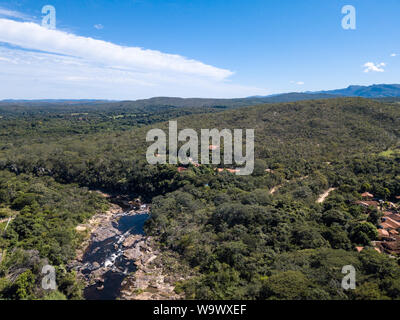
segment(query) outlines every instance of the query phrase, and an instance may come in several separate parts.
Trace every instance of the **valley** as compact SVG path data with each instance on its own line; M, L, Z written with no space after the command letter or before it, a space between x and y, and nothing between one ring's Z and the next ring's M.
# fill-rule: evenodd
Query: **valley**
M0 301L12 312L46 307L38 315L48 314L47 306L58 300L55 316L63 312L61 305L77 316L76 304L111 318L125 307L128 314L145 319L180 318L228 318L253 319L276 308L280 317L293 310L309 317L313 306L332 300L332 316L348 314L345 306L354 311L379 309L373 301L385 302L379 310L387 316L387 303L400 301L400 79L400 49L393 40L398 38L400 1L365 0L347 4L342 1L230 1L154 1L58 1L48 4L30 0L7 0L0 4ZM29 308L17 308L22 301L29 301Z
M0 293L3 298L155 300L160 299L340 299L397 299L400 274L399 260L395 246L381 231L399 232L394 223L387 225L390 202L397 207L400 194L400 171L398 153L400 145L400 113L397 104L358 98L336 98L234 108L207 108L193 111L172 107L155 109L147 124L135 122L129 117L110 117L101 107L85 111L82 120L60 114L57 108L27 116L11 112L1 120L0 171L0 227L3 232L0 242L2 260L0 264ZM178 129L191 128L197 132L204 128L255 129L255 171L249 176L237 176L231 165L172 165L149 165L146 160L146 132L157 127L168 133L169 120L177 121ZM56 266L58 289L54 292L46 292L40 288L40 268L44 263ZM350 264L357 269L359 288L349 292L340 287L342 266ZM383 207L358 204L366 192L381 200ZM64 106L69 113L77 113L76 106ZM295 287L286 290L287 278ZM137 119L147 117L138 110Z
M86 300L113 300L117 299L130 300L138 299L143 300L177 299L182 298L174 292L174 282L172 277L167 277L163 272L162 264L154 262L160 254L152 238L145 235L143 228L144 223L149 217L149 208L145 204L146 209L136 210L131 206L123 208L114 203L108 212L97 214L86 223L75 228L81 232L88 231L88 237L78 250L76 259L69 264L68 268L77 272L78 276L85 285L83 293Z

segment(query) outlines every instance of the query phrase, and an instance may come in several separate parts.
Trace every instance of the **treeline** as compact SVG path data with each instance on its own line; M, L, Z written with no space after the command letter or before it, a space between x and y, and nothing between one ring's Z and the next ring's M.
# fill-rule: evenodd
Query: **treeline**
M225 172L218 173L215 166L191 167L179 174L175 165L151 166L146 163L146 134L151 127L167 129L168 123L162 122L182 115L183 109L155 110L148 127L123 117L106 115L93 111L79 117L90 119L84 125L72 115L38 115L29 120L25 115L1 120L0 170L12 173L11 180L30 179L24 188L34 183L51 184L57 195L68 194L66 201L86 192L83 188L100 189L152 201L152 216L146 228L164 248L178 255L181 263L187 265L195 275L190 281L178 284L177 290L185 290L187 298L212 299L292 299L368 299L399 298L399 262L369 248L376 238L380 214L375 210L364 210L354 204L362 192L368 191L383 199L394 200L400 193L400 176L398 151L400 112L396 106L358 98L324 100L265 105L224 111L208 110L199 115L191 114L178 118L178 128L255 129L256 162L253 176L241 177ZM52 217L59 218L53 206L48 214L36 193L24 189L25 198L18 204L17 197L1 200L7 216L10 209L18 212L17 218L11 223L3 247L37 251L40 259L46 258L61 266L70 255L74 236L68 231L59 236L53 233ZM68 225L67 230L91 215L96 207L86 201L92 196L88 193L74 201L83 205L85 210L63 209L62 221ZM341 267L348 264L357 268L359 285L357 291L345 292L339 287L342 278ZM316 198L330 187L337 188L322 205L316 203ZM15 281L4 271L3 275L12 285ZM360 254L355 251L355 246L367 247ZM68 193L74 182L80 187ZM51 192L43 198L53 199ZM33 125L41 116L43 122Z
M395 107L363 99L351 98L271 105L266 105L229 111L186 116L178 119L178 128L220 128L254 128L256 139L255 144L256 158L264 162L267 167L277 172L282 179L290 179L308 175L317 170L323 170L327 167L326 163L336 164L359 155L375 154L397 145L399 133L399 111ZM145 140L146 134L150 127L134 128L130 130L103 130L86 134L75 134L55 135L53 131L45 132L39 129L33 134L30 128L22 125L16 127L25 132L4 140L0 149L0 168L19 173L23 172L50 175L64 183L75 182L91 188L103 188L117 192L135 193L139 190L145 194L155 195L161 190L175 190L174 186L166 188L165 184L174 183L176 179L169 168L155 168L147 165L145 155L148 144ZM151 126L167 129L168 123L158 123ZM11 132L10 127L4 122L4 132ZM53 120L49 119L50 124L42 125L51 128Z
M376 156L369 159L356 159L344 169L338 172L346 175L336 180L338 189L322 204L315 204L317 194L328 186L327 182L334 169L324 175L319 173L302 180L294 180L272 195L264 182L269 183L265 176L238 178L228 173L216 176L198 176L209 183L200 186L190 182L190 172L184 188L153 200L152 215L146 227L147 233L159 239L163 247L179 254L181 261L198 274L188 281L178 284L178 290L184 290L187 298L196 299L392 299L400 299L400 274L399 259L374 251L372 242L378 239L377 230L382 214L374 208L365 209L354 203L361 198L360 194L365 191L373 192L376 196L393 199L400 190L400 172L399 159L380 158ZM357 289L348 291L342 289L341 282L343 278L342 269L346 265L354 266L357 273ZM360 254L356 250L356 246L366 247Z
M75 257L77 247L82 240L82 235L77 234L75 227L88 219L97 212L108 209L108 203L98 194L74 185L63 185L56 183L52 177L36 177L29 175L18 175L5 171L0 171L0 233L0 299L29 299L64 298L75 299L82 298L80 285L76 281L75 273L67 271L66 264ZM57 268L57 275L58 291L50 293L42 289L41 283L43 278L42 267L49 264Z

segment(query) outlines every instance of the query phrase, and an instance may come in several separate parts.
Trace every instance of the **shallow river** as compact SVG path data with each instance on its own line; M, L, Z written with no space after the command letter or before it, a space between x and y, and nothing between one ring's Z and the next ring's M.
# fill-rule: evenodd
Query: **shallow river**
M87 276L92 272L100 268L106 268L107 271L103 274L104 282L98 282L84 289L84 297L88 300L114 300L119 296L121 288L121 284L127 274L135 271L136 267L133 261L129 260L124 257L124 250L123 241L130 235L139 234L144 235L143 227L145 222L150 216L147 214L137 214L135 215L124 215L117 221L113 223L113 227L118 230L120 234L109 238L100 242L92 242L88 248L83 258L81 273Z

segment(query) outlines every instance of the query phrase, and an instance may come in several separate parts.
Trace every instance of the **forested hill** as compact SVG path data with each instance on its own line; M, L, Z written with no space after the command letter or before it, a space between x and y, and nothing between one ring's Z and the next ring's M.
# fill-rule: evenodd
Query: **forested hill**
M61 265L65 263L79 240L73 228L92 214L97 208L90 203L103 203L86 189L74 191L77 186L98 189L151 201L153 210L145 231L163 247L166 264L172 272L180 271L188 280L177 284L176 290L184 291L187 298L212 299L373 299L400 298L400 272L395 241L390 249L375 247L382 214L377 208L364 208L356 203L367 190L380 200L396 202L400 192L400 110L398 105L357 98L330 99L261 105L230 110L213 108L202 114L187 113L183 117L175 108L165 112L161 118L156 111L149 117L150 125L134 122L120 122L118 115L90 121L91 113L77 118L43 114L37 117L16 117L0 120L0 206L2 218L14 217L0 243L2 250L13 253L15 248L35 250L35 255ZM177 119L179 129L255 129L256 166L252 176L237 176L228 172L220 172L211 166L188 166L187 171L179 172L176 165L150 166L146 160L146 133L152 128L167 128L170 119ZM0 269L0 297L15 297L20 285L24 287L28 279L39 279L29 273L13 283L15 259L23 265L25 255L9 255ZM350 264L357 268L357 291L346 292L341 288L342 266ZM74 295L68 294L70 285L61 291L68 297L80 296L74 284ZM63 192L69 193L61 207L56 204ZM55 238L51 232L54 224L60 225ZM317 201L327 190L331 191L322 203ZM132 119L145 116L139 111ZM77 202L76 206L68 206L69 201ZM359 254L355 247L363 247ZM385 250L395 257L390 259ZM78 127L82 120L86 124Z
M382 206L385 215L399 211L400 173L399 131L400 111L397 107L359 98L299 102L251 107L211 115L191 116L178 119L179 128L256 128L256 167L252 176L237 177L227 172L216 173L204 169L191 167L177 178L183 183L178 190L153 199L152 215L146 231L179 256L179 265L187 264L190 270L196 270L196 276L178 285L178 289L183 290L188 298L209 299L349 299L365 300L400 298L400 269L399 264L400 240L397 236L386 242L377 234L382 222L382 213L376 205L366 208L358 204L366 190L384 202ZM357 290L344 291L341 287L342 267L351 264L357 271ZM393 209L387 200L397 202L397 209Z
M398 143L400 135L400 108L395 105L389 105L360 98L342 98L338 99L323 100L276 104L270 104L251 107L214 114L206 114L182 117L178 119L178 127L183 128L216 128L223 129L246 128L255 129L256 140L255 144L256 154L263 159L282 157L282 159L305 159L312 160L317 155L319 160L332 161L338 160L342 156L349 156L361 153L366 154L383 150Z
M178 118L178 128L230 128L254 128L256 136L255 150L257 158L263 159L271 167L284 165L288 170L305 173L310 166L319 167L325 162L338 162L349 157L379 153L397 145L399 134L400 109L396 106L358 98L339 99L262 105L235 110L187 116ZM151 181L160 179L153 175L155 168L149 167L145 161L145 153L148 145L145 141L146 133L152 127L133 128L129 131L126 125L119 130L118 126L111 129L107 126L98 128L93 132L84 134L79 131L74 136L68 133L70 123L66 120L56 127L58 135L49 129L58 119L39 121L34 119L27 125L19 126L17 121L3 122L2 145L0 152L0 168L11 168L16 172L47 172L64 182L76 182L95 189L99 187L114 190L156 192ZM167 128L168 122L154 124L153 127ZM68 135L63 137L62 130Z
M237 129L255 129L255 150L257 158L265 160L270 167L278 166L283 164L292 170L299 170L304 174L308 166L312 165L318 167L326 162L339 162L346 158L352 158L360 155L369 156L399 145L400 129L400 110L397 106L360 98L338 98L336 99L309 101L278 104L268 104L215 113L186 116L178 119L178 129L193 128L200 132L200 128ZM167 122L161 126L167 132Z
M178 119L180 128L256 128L256 169L251 177L237 177L228 173L211 174L197 168L191 168L182 174L183 186L176 191L153 199L152 216L146 231L157 238L163 245L178 254L180 266L184 262L197 273L195 277L178 285L178 289L183 290L188 298L209 299L344 299L368 300L400 298L399 237L386 242L379 242L378 231L382 222L382 212L375 207L364 208L357 204L362 198L361 194L367 191L379 199L399 202L395 196L400 195L399 108L364 99L354 98L257 106L210 115L192 116ZM344 291L341 287L342 267L351 264L357 271L357 290ZM386 201L382 210L396 211Z
M305 92L294 92L270 95L228 99L202 98L157 97L130 101L85 100L4 100L0 101L0 116L9 115L14 115L61 114L89 112L98 114L135 113L139 111L162 111L166 108L217 108L221 109L236 108L253 105L269 103L282 103L308 100L329 99L341 97L359 97L375 99L387 99L387 102L400 97L400 85L396 84L378 84L370 86L361 86L353 85L343 89L325 91Z
M375 98L396 97L400 97L400 84L376 84L369 86L361 86L353 85L348 87L344 89L316 92L316 93L321 94L328 94L342 96L348 96L370 98Z
M321 99L336 98L338 95L299 93L289 93L263 97L254 97L231 99L184 98L170 97L160 97L131 101L92 101L70 100L63 101L55 100L38 100L28 101L10 100L0 101L0 115L5 115L9 116L17 114L18 115L61 114L90 112L100 114L106 113L110 114L123 113L121 114L151 111L162 111L169 108L198 108L202 109L207 108L225 109L230 108L235 108L259 104L269 103L289 102L316 99Z

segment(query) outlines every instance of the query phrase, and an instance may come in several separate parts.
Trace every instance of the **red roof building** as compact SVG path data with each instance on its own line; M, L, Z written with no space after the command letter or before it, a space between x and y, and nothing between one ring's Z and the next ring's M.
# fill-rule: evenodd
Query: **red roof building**
M379 229L378 232L379 237L381 238L385 238L390 236L388 231L383 229Z
M384 218L386 218L386 221L384 222L388 223L393 226L394 229L400 228L400 222L396 221L388 216Z
M400 214L398 214L390 212L385 212L384 214L386 219L386 217L387 217L395 221L400 223Z
M356 201L355 203L365 207L367 207L371 206L377 208L378 206L378 202L374 201Z
M364 192L366 193L361 194L362 198L371 198L371 200L374 196L374 195L368 192Z
M220 168L215 169L219 172L228 171L230 173L235 173L240 172L240 169L236 169Z

